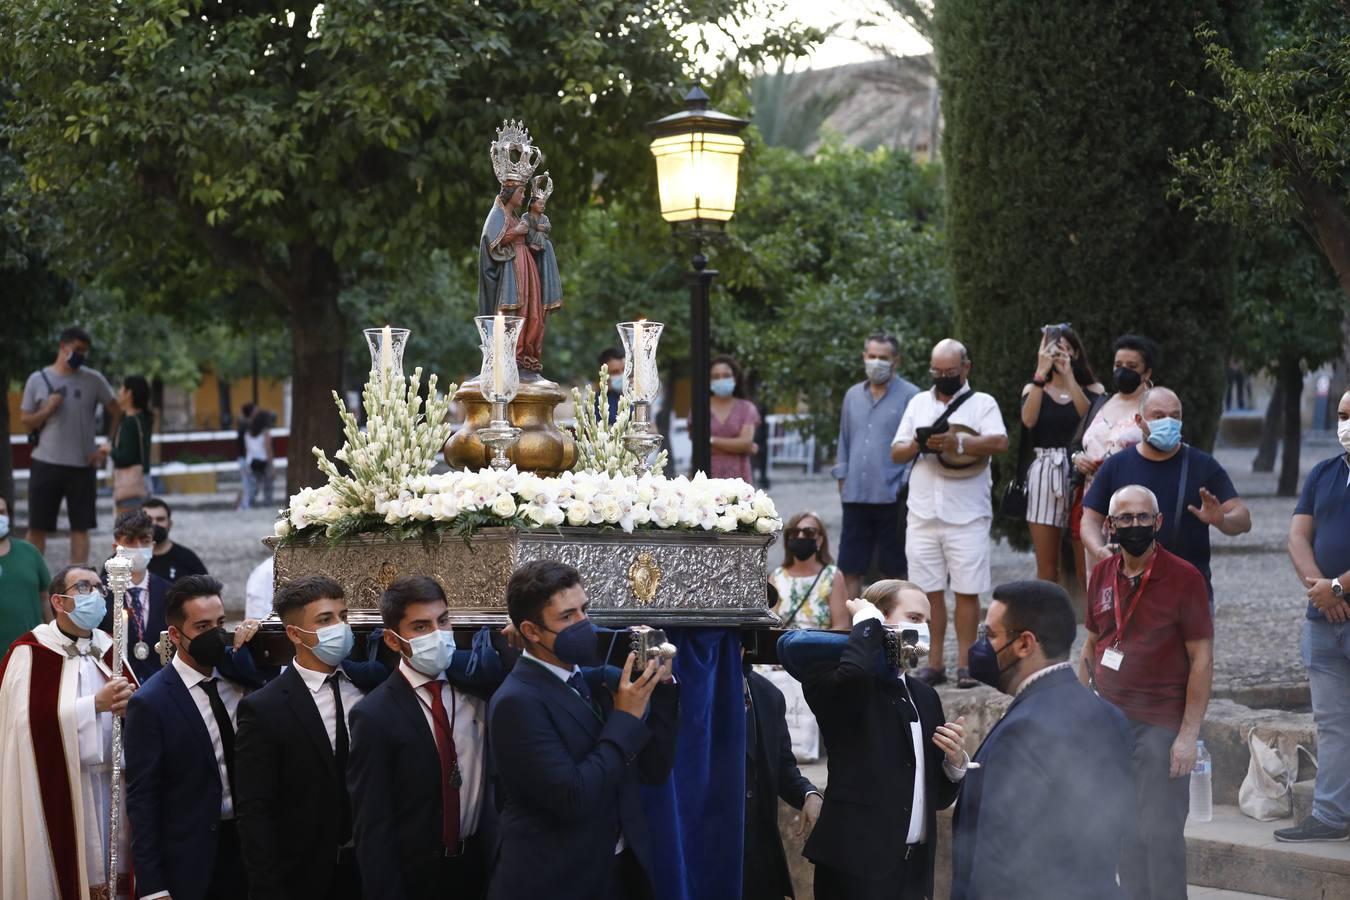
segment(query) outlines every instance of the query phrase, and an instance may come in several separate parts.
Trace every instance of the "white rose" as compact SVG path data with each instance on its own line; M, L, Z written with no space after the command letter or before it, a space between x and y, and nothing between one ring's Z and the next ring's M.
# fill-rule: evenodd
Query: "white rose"
M566 520L570 525L577 526L588 524L592 514L592 510L590 504L584 501L578 500L573 500L569 505L566 512Z
M716 518L714 524L714 529L721 532L728 532L735 531L739 524L737 519L734 515L726 514Z
M283 538L287 537L292 532L291 524L287 518L277 519L274 528L274 533L276 537Z
M755 530L761 534L767 534L774 533L780 529L781 523L776 518L766 517L761 517L755 523Z
M777 517L776 509L772 500L768 495L762 492L757 492L752 501L751 505L756 514L762 517Z
M643 503L637 503L632 507L631 512L632 521L636 525L645 525L650 523L653 519L653 515L650 507Z
M516 501L510 493L503 493L498 495L492 503L491 508L492 513L500 518L507 519L511 517L516 513L517 507Z
M759 517L749 504L742 503L738 503L730 510L735 516L740 524L748 525L754 523Z
M612 524L618 523L623 516L624 511L620 503L611 496L602 500L598 506L597 511L600 517L605 523Z
M679 510L673 506L666 507L660 516L659 521L660 528L676 528L680 523Z

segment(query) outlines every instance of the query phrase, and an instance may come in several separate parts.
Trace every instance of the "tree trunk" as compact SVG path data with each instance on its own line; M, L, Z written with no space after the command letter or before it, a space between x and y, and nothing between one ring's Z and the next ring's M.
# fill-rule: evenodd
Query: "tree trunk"
M0 497L4 498L12 523L14 519L15 501L14 469L13 465L12 444L10 440L10 419L8 397L0 398L0 434L6 442L3 452L0 452ZM0 387L8 391L10 380L7 373L0 373Z
M1350 299L1350 214L1340 196L1323 182L1307 176L1296 176L1292 181L1308 219L1305 224L1319 247L1332 266L1342 290Z
M1301 415L1301 398L1303 386L1303 373L1298 356L1290 356L1280 360L1279 390L1284 394L1283 449L1277 491L1277 496L1288 497L1297 496L1298 490L1302 424Z
M336 265L323 250L311 252L310 277L303 281L304 290L288 297L292 343L292 409L287 459L286 485L288 494L322 483L312 449L317 447L330 455L339 448L341 440L341 423L332 396L333 391L342 392L342 364L346 325L337 303L340 284Z
M1285 387L1277 370L1276 375L1276 383L1272 391L1263 422L1261 441L1257 454L1252 463L1252 472L1269 472L1273 471L1280 440L1281 428L1283 417Z

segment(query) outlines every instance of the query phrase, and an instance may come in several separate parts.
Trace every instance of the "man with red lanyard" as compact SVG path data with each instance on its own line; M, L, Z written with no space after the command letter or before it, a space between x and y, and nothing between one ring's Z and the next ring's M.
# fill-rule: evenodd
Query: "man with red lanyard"
M1195 567L1157 544L1155 536L1162 522L1155 494L1140 485L1126 485L1110 498L1109 513L1112 541L1121 551L1100 562L1090 573L1086 617L1087 636L1079 678L1120 709L1129 721L1134 741L1132 757L1136 789L1136 832L1122 851L1119 880L1131 900L1183 900L1187 895L1185 825L1188 812L1190 774L1197 758L1197 738L1210 697L1213 671L1213 625L1205 579Z

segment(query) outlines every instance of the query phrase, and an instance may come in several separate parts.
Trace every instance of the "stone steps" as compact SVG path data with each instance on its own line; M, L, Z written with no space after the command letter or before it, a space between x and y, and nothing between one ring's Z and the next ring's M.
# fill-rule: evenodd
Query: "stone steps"
M1292 819L1269 822L1260 822L1247 818L1234 806L1215 805L1213 821L1206 823L1187 823L1188 881L1201 887L1244 892L1290 900L1344 900L1350 896L1350 842L1305 844L1286 844L1275 841L1273 830L1294 824ZM1194 893L1193 896L1214 896Z

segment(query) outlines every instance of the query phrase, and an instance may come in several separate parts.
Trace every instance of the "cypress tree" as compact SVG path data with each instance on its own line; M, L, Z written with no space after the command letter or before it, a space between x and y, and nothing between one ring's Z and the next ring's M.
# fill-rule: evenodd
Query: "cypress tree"
M936 5L935 26L945 121L944 151L948 193L947 228L957 326L955 336L967 344L974 362L972 382L998 399L1015 440L1021 387L1033 373L1040 325L1069 321L1085 341L1095 373L1110 387L1111 344L1117 335L1133 331L1155 338L1164 348L1154 379L1177 390L1185 405L1185 438L1209 447L1218 425L1229 341L1225 328L1234 287L1232 237L1224 227L1201 223L1167 196L1173 171L1168 154L1221 136L1222 121L1210 103L1185 95L1189 87L1204 96L1214 88L1193 30L1204 21L1214 26L1227 46L1240 45L1249 23L1248 2L1136 0L1083 4L1074 0L944 0Z

